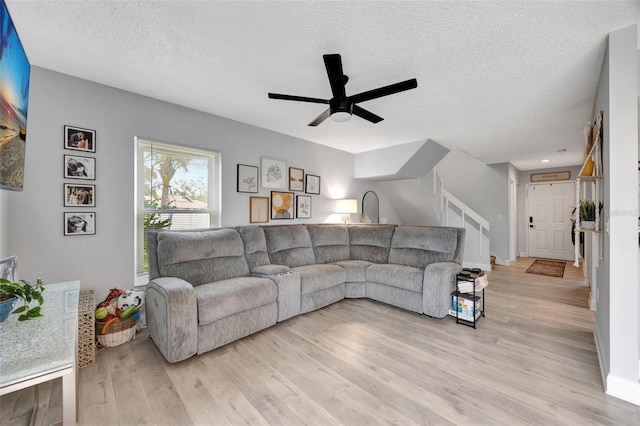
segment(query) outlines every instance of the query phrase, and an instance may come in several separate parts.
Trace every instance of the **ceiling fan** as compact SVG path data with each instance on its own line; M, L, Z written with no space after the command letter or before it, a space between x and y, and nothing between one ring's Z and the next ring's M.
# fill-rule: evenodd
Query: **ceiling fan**
M353 114L373 123L379 123L383 118L357 105L358 103L404 91L416 88L418 83L415 78L364 92L351 96L346 96L345 86L349 79L343 72L340 54L327 54L323 56L333 96L330 100L273 93L268 93L269 99L277 99L306 102L328 104L329 108L312 121L308 126L317 126L330 116L332 120L341 122L348 121Z

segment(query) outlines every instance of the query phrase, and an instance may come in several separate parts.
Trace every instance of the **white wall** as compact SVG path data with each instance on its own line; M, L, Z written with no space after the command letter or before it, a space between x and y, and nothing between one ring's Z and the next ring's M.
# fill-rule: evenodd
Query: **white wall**
M638 152L638 88L637 27L635 25L609 34L608 48L597 96L596 111L604 110L603 135L603 183L605 231L603 235L604 243L604 260L599 264L596 281L598 294L596 334L601 350L601 361L605 369L607 393L640 404L639 365L639 312L640 298L638 274L638 237L637 228L638 206L637 198L638 178L637 170Z
M249 194L236 192L236 163L258 165L262 155L286 159L289 166L302 168L308 173L321 176L321 195L312 195L312 219L276 221L270 223L313 223L340 220L339 216L332 214L333 198L351 197L360 199L366 190L377 189L375 182L353 181L354 155L262 129L75 78L33 66L32 70L29 111L29 141L26 154L25 187L23 192L0 191L1 249L19 256L21 278L32 279L41 276L48 282L80 279L83 288L96 289L98 298L104 297L110 287L130 288L134 283L134 136L218 150L222 155L222 227L248 224ZM74 211L63 206L63 155L78 152L63 150L63 128L65 124L94 129L97 135L96 166L96 208L77 209L96 212L97 234L92 236L63 236L63 211ZM381 216L396 219L394 209L381 197ZM270 196L268 190L257 195Z

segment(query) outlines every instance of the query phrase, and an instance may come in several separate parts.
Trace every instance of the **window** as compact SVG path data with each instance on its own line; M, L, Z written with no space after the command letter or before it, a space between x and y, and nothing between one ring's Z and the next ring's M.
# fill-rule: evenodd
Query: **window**
M176 230L199 229L220 226L220 153L211 151L137 138L136 178L136 276L144 276L148 273L147 240L147 232L151 230Z

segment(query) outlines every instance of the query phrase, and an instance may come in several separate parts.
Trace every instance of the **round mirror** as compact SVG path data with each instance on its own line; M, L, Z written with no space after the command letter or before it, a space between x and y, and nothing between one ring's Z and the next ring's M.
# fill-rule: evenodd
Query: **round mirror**
M362 201L362 206L361 223L379 223L379 200L377 195L374 191L370 190L364 194Z

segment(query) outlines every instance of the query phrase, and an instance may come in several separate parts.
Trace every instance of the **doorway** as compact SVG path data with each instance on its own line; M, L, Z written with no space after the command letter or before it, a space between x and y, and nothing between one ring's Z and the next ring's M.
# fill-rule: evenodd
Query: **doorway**
M564 260L572 260L574 256L574 248L571 237L572 227L571 216L575 201L575 182L571 181L563 182L529 183L526 189L526 219L528 256Z

